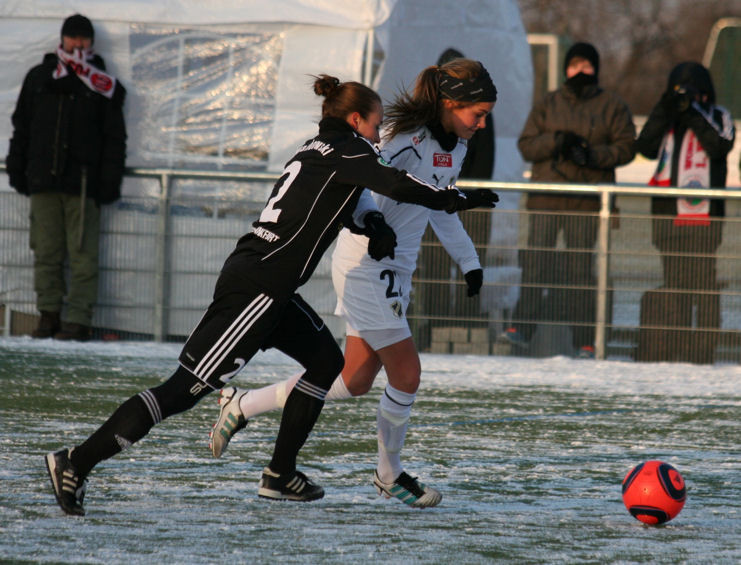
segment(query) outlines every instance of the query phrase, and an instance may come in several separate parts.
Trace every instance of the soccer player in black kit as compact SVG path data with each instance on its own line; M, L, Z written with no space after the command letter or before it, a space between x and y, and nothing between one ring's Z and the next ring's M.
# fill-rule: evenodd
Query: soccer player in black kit
M87 476L96 464L131 446L167 417L189 410L210 392L220 390L261 349L276 348L299 362L306 369L286 401L272 459L262 474L257 494L264 498L307 501L321 498L325 491L296 469L296 458L322 410L325 394L344 366L343 355L329 329L295 290L309 279L320 258L344 226L369 236L369 254L377 259L394 254L395 236L363 187L399 200L451 212L482 206L493 207L498 197L490 190L439 189L385 163L371 144L378 142L383 110L379 94L364 85L323 75L314 81L314 93L324 97L318 135L304 144L288 162L254 228L240 239L221 270L211 304L183 347L176 372L162 384L135 395L121 404L105 423L80 445L46 455L46 464L58 503L67 514L83 515Z

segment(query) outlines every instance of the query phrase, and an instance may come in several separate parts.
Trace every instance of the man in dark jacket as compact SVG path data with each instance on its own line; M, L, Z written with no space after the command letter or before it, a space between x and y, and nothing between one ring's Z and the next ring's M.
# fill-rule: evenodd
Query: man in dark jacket
M670 73L666 90L650 114L636 142L636 150L650 159L658 159L656 172L648 184L656 186L696 188L724 188L726 184L727 156L733 147L735 132L732 117L726 109L715 104L715 92L710 74L704 66L695 62L685 62L676 66ZM692 310L695 305L697 327L720 328L720 299L716 273L715 251L721 243L722 223L719 219L725 215L725 202L721 199L654 197L650 203L653 217L652 240L661 253L664 287L673 291L647 293L642 301L642 322L652 325L667 325L692 326ZM687 344L675 343L669 350L656 355L639 344L639 359L644 360L686 360L703 363L712 363L717 332L684 332L679 336L687 339ZM663 303L663 307L646 305L646 300ZM674 324L665 318L668 313L672 314ZM663 319L650 319L656 316L650 310Z
M597 50L589 43L576 43L568 50L564 62L566 81L560 89L549 93L533 107L518 141L518 147L525 160L532 162L532 181L589 184L615 183L615 167L629 163L634 156L635 129L629 107L616 95L598 87L599 57ZM597 237L599 197L595 195L529 193L526 208L536 212L530 217L527 249L521 251L522 284L520 298L513 314L513 326L502 335L506 340L522 348L527 346L540 320L572 322L572 342L580 357L592 357L595 331L596 285L593 273L593 249ZM561 229L568 251L556 252L546 248L554 248Z
M94 30L89 18L76 14L66 19L61 30L61 42L55 53L46 54L41 64L34 67L26 75L12 119L14 129L6 162L10 183L21 194L29 195L31 200L30 244L34 254L34 282L41 319L32 337L83 340L89 339L93 308L97 298L100 205L113 202L119 198L125 158L126 134L123 113L125 90L117 80L106 73L103 59L93 53ZM66 289L63 269L65 256L70 264L69 289ZM63 324L60 315L65 294L67 299L67 310Z

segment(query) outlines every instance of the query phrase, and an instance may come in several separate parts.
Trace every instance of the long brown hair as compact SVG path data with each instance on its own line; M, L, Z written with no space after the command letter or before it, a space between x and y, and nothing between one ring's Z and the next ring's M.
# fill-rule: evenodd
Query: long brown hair
M322 104L322 118L332 117L344 119L353 112L358 112L364 120L382 104L380 96L372 89L361 83L353 81L341 82L338 78L325 74L316 77L313 85L314 93L325 98Z
M442 101L438 88L441 72L460 79L470 79L478 77L485 70L480 62L465 58L456 58L440 66L434 65L427 67L417 76L413 92L403 91L398 94L393 102L386 108L384 123L388 126L384 138L391 139L400 133L413 131L428 123L438 121L441 113ZM463 107L473 104L466 102L455 102L456 107Z

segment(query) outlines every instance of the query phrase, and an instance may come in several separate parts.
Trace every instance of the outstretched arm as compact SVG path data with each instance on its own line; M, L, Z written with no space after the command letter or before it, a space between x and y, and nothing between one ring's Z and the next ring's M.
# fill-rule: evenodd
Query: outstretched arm
M461 190L456 187L440 188L424 181L405 171L396 169L384 161L372 147L361 139L357 139L341 156L337 170L337 180L343 183L360 185L400 202L416 204L437 210L444 210L451 213L456 211L479 207L493 208L498 199L495 193L487 189Z

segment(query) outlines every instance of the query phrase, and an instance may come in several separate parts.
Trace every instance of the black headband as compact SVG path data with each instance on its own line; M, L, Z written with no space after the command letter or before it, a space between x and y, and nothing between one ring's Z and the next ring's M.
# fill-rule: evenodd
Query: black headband
M441 70L439 76L439 91L442 97L455 101L476 103L477 102L496 102L497 98L497 90L484 66L481 64L481 71L477 77L469 79L460 79L452 76Z

